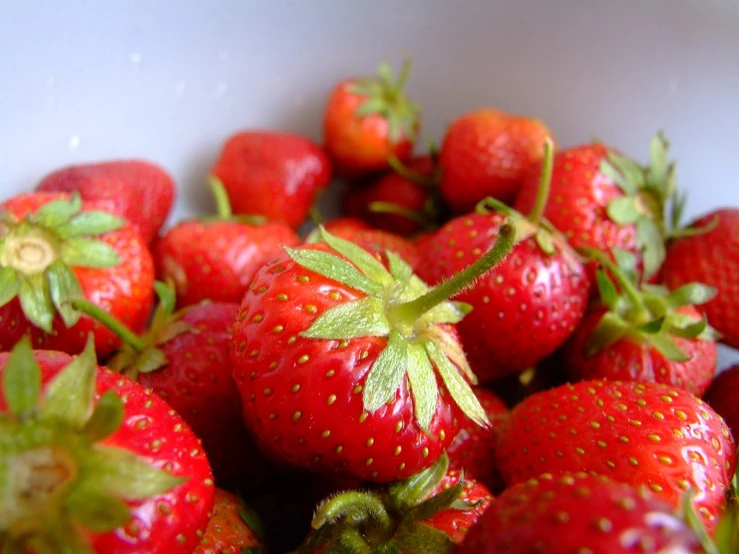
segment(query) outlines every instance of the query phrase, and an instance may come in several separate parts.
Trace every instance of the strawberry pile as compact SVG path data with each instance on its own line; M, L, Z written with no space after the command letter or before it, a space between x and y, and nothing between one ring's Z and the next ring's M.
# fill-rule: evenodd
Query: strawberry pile
M62 168L42 178L35 188L0 203L0 549L4 554L101 553L517 553L681 552L723 554L739 552L739 511L737 465L739 367L718 368L719 348L739 348L739 207L724 207L682 224L686 198L679 190L666 136L656 134L643 164L600 142L561 149L544 121L485 108L451 121L442 139L421 152L421 108L404 93L411 67L407 62L397 76L383 63L376 76L343 80L331 90L324 113L323 144L293 133L248 129L228 137L204 182L214 197L215 213L170 222L177 187L166 170L146 160L114 160ZM344 213L328 219L315 206L328 190Z

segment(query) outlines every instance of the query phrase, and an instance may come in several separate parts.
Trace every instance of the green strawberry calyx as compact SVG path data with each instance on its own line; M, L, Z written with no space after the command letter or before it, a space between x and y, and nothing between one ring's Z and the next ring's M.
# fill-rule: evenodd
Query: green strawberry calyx
M411 62L407 59L403 65L399 77L395 80L391 66L385 62L380 62L376 77L356 79L349 87L349 92L367 98L356 110L355 116L362 118L377 114L388 122L388 137L392 143L396 143L405 138L412 142L416 140L419 112L418 105L410 101L406 95L404 89L411 70Z
M4 553L20 554L31 551L43 554L64 552L93 553L87 540L91 533L106 533L126 524L132 515L128 502L140 501L166 492L183 482L122 447L107 446L101 443L118 429L124 420L124 403L113 391L106 392L95 402L95 387L98 370L93 342L91 336L83 352L52 378L42 391L41 369L33 354L29 339L24 339L15 346L2 373L2 391L8 410L0 414L0 539Z
M52 200L20 220L8 211L0 211L0 308L17 297L24 313L30 322L47 333L51 333L55 315L60 315L66 327L71 327L79 321L80 314L65 302L69 299L82 295L81 286L72 268L76 267L97 268L113 267L121 263L118 254L112 246L100 240L101 236L125 226L125 220L101 211L84 211L80 196L76 193L69 199Z
M705 554L733 554L739 551L739 507L734 498L729 502L727 507L720 516L714 533L712 534L707 530L705 524L696 511L693 499L695 495L695 491L691 489L683 495L679 511L679 516L690 528L698 539Z
M257 214L234 214L232 208L228 192L220 179L214 175L208 176L208 184L214 199L216 207L216 214L200 216L198 220L207 223L212 222L231 221L250 225L259 226L266 224L268 220L265 216Z
M586 344L585 355L595 355L612 343L623 338L637 342L646 342L669 360L683 362L691 359L675 342L674 337L712 341L717 335L704 318L695 318L681 312L678 308L706 303L716 295L716 289L699 283L689 283L671 291L662 286L644 284L637 286L633 260L626 252L614 249L614 256L621 264L615 263L605 254L594 249L582 248L583 252L600 265L596 272L596 279L601 302L607 309Z

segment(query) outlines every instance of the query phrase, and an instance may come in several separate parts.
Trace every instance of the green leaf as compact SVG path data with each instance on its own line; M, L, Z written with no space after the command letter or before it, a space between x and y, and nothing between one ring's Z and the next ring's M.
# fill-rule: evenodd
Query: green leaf
M598 324L589 337L585 345L584 354L587 356L595 355L609 345L621 338L629 330L629 324L624 321L619 316L612 312L606 312L601 319Z
M130 508L126 503L112 495L97 490L89 486L89 481L87 487L76 487L71 490L65 502L65 507L75 519L79 521L86 528L97 533L103 533L111 531L125 524L131 517Z
M393 330L390 334L390 338L386 347L379 355L369 371L363 389L363 400L364 408L369 412L373 412L392 400L406 373L409 361L408 342L398 331Z
M647 339L650 345L652 346L668 359L677 362L684 362L689 360L690 358L683 350L679 348L671 338L665 334L661 333L647 335Z
M363 117L375 114L383 114L387 113L387 102L382 97L370 97L365 101L355 110L354 114L358 117Z
M670 335L677 336L682 338L691 339L699 337L705 332L708 327L708 321L704 318L697 319L685 314L675 313L671 313L667 318L666 330Z
M647 279L656 273L661 266L666 256L666 251L661 231L655 222L651 219L647 217L640 217L637 222L637 242L639 246L643 251L644 274Z
M552 255L555 253L555 249L553 239L551 234L546 230L540 227L535 234L535 239L539 247L544 253L548 255Z
M664 325L665 319L664 317L661 317L645 322L640 323L635 327L639 330L645 333L657 333L661 331Z
M424 341L424 346L430 358L439 372L446 387L455 402L464 413L473 421L477 424L484 427L489 426L489 420L477 397L456 366L450 362L445 353L434 340Z
M48 283L43 273L37 273L37 274L22 276L20 284L19 298L23 312L29 321L47 333L51 333L55 314L55 310L51 298Z
M673 231L669 234L672 236L678 229L681 223L683 215L684 215L688 197L687 191L681 191L674 194L671 208L670 219L671 227Z
M126 220L108 213L101 211L87 211L79 213L68 221L56 227L56 233L63 239L85 235L94 236L102 235L109 232L115 231L121 228L126 224Z
M632 195L640 189L644 187L645 183L643 168L634 161L626 157L610 152L608 158L610 162L623 177L623 179L627 185L626 189L622 188L620 183L616 182L627 195Z
M56 260L47 269L47 276L51 300L62 318L67 328L74 326L79 320L81 314L67 302L72 299L82 297L83 294L82 289L77 278L71 269L60 260Z
M154 287L158 300L159 304L157 308L157 312L162 314L161 319L168 319L174 312L176 305L176 290L173 283L166 283L159 281L154 282Z
M165 353L161 349L154 347L147 348L137 356L133 368L136 373L150 373L168 365L169 362Z
M449 460L447 455L443 454L432 466L415 474L407 479L391 484L388 491L396 509L402 512L412 507L417 505L424 500L430 497L433 492L441 483L448 470L449 464Z
M398 255L394 251L387 250L386 254L388 261L389 268L391 276L401 283L405 283L409 282L413 274L412 268Z
M471 310L472 306L468 304L459 302L452 302L448 301L440 304L431 309L427 312L429 320L438 324L443 323L448 323L455 324L460 322Z
M668 295L668 299L670 306L675 307L690 305L700 305L708 302L714 298L717 294L717 289L700 283L688 283L674 290Z
M598 269L596 272L596 280L601 300L608 308L614 311L619 297L618 292L614 283L603 269Z
M299 265L318 274L337 281L348 286L379 298L383 295L384 290L383 286L367 277L359 271L354 266L332 254L323 251L304 248L297 248L283 247L289 257Z
M611 163L605 159L600 162L599 171L602 175L611 180L628 196L630 196L636 193L636 186L627 180L623 174Z
M636 222L639 217L639 212L635 198L628 196L623 196L612 199L608 204L606 210L610 219L615 222L622 225L632 224Z
M384 337L389 335L391 328L385 316L383 302L379 299L372 296L368 296L360 300L338 304L320 315L314 322L308 330L299 334L307 338L336 339L347 339L366 336Z
M378 68L377 72L380 82L385 86L390 89L392 89L394 85L394 80L393 71L389 63L383 61L378 64Z
M611 252L618 268L625 273L634 272L637 267L637 257L631 251L616 247L612 247Z
M36 222L47 228L52 229L68 221L71 217L80 212L83 205L78 192L74 192L70 200L56 200L48 202L39 208L31 217L32 221Z
M323 226L319 227L322 240L334 250L344 256L369 278L378 283L387 284L391 283L391 276L379 260L375 256L356 244L331 234Z
M430 435L429 426L437 409L439 393L436 377L433 367L422 344L411 344L408 348L408 360L407 373L414 406L414 415L418 424L426 434Z
M4 306L19 294L21 286L21 282L15 269L8 267L0 267L0 307Z
M111 435L119 428L123 421L125 409L122 401L114 392L109 390L102 395L90 418L87 421L81 431L93 442L97 442Z
M431 526L420 522L403 526L395 535L392 540L398 550L395 551L399 554L415 552L430 553L444 553L451 552L454 547L454 543L448 535L442 531Z
M34 412L38 406L41 387L41 370L40 366L34 357L30 339L25 337L16 344L11 353L2 374L3 393L10 412L21 418Z
M120 258L116 250L108 244L97 239L73 237L68 239L62 243L61 252L61 259L68 265L74 267L106 268L117 266L120 262Z
M668 168L668 164L667 153L669 148L669 144L662 132L658 132L650 141L650 164L647 173L647 180L650 185L664 194L668 192L665 187L667 182Z
M43 419L62 421L77 429L83 428L92 412L98 367L92 335L89 335L86 345L82 353L77 356L52 379L47 386L40 413Z
M434 515L449 508L458 498L463 489L464 483L461 481L455 485L444 490L407 511L403 518L403 523L416 522L424 521Z

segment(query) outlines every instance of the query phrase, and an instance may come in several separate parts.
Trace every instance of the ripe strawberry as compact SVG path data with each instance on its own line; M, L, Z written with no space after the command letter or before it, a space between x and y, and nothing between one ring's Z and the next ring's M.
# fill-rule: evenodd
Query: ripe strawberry
M271 221L280 222L296 230L305 221L313 204L329 183L331 176L331 165L326 153L318 146L308 139L299 135L281 132L265 131L246 131L235 134L228 139L212 171L212 175L221 181L228 194L234 213L262 216Z
M529 117L518 117L496 110L484 109L463 115L449 126L443 140L440 155L440 163L442 171L441 192L455 213L464 213L473 209L477 203L490 195L507 204L511 204L526 175L541 161L545 141L553 141L551 131L543 122Z
M683 231L683 236L676 239L669 247L661 273L662 280L672 289L689 282L697 281L715 287L719 293L715 298L700 308L708 318L709 323L722 335L722 341L735 348L739 348L739 305L736 301L739 297L739 208L715 210L700 218Z
M506 405L494 392L483 388L477 387L473 389L479 401L492 425L492 429L488 429L475 425L471 422L465 423L447 450L451 468L463 471L467 474L473 475L475 479L485 485L490 491L502 490L502 483L495 464L495 447L496 439L494 430L500 419L505 418L508 412Z
M704 396L704 400L723 418L731 430L735 441L739 443L739 402L736 401L739 396L739 364L719 373Z
M237 496L222 489L215 488L213 513L208 523L203 538L192 554L256 554L260 552L266 552L262 538L261 524L258 517L249 507L244 505Z
M410 156L414 142L419 130L419 108L407 98L403 90L410 71L410 64L406 62L397 81L393 78L391 67L385 63L380 63L377 78L351 78L338 83L330 94L324 114L324 138L325 148L332 160L337 171L348 176L357 176L374 171L383 170L388 167L388 157L393 156L402 161Z
M78 192L83 201L93 201L99 208L128 220L138 229L146 242L151 242L157 235L168 216L175 197L175 187L172 178L164 169L150 162L139 160L119 160L69 166L55 171L45 176L37 186L35 190L45 192Z
M508 485L520 483L546 472L556 476L564 473L584 471L602 475L636 486L647 486L676 507L688 489L694 490L693 502L699 514L709 526L715 525L717 517L724 505L724 495L729 486L736 463L736 447L726 424L708 405L688 393L661 384L611 381L585 381L571 385L566 385L531 396L513 409L509 418L502 422L497 449L499 470Z
M151 552L192 553L207 523L213 503L213 482L208 462L194 434L166 403L126 378L97 366L92 339L76 359L56 351L32 351L28 340L21 341L10 354L0 352L2 445L0 460L4 492L0 498L0 544L6 552L69 552L132 553Z
M431 291L398 255L387 253L389 270L378 259L357 245L323 232L324 243L286 250L287 254L265 265L256 275L243 300L235 323L232 355L236 380L241 392L245 421L261 447L269 455L311 470L382 482L403 479L434 464L458 432L465 414L482 426L487 424L487 417L466 381L473 380L453 326L463 316L463 307L445 300L495 264L509 249L516 231L511 227L503 227L497 245L483 260Z
M547 474L512 487L499 496L467 536L463 544L453 552L460 554L526 554L536 552L551 554L592 553L624 554L637 552L646 553L704 553L700 540L686 522L664 501L648 492L604 478L579 473L556 478Z
M482 205L478 211L453 219L436 232L419 268L419 274L426 282L434 284L443 281L488 251L497 239L500 225L510 216L520 230L519 240L508 257L493 270L459 295L458 299L471 305L473 311L457 326L472 369L482 383L487 383L508 374L520 372L532 366L556 350L571 333L583 315L589 293L589 282L582 264L564 239L539 224L536 213L530 221L496 201L492 212ZM546 196L547 170L542 175L542 194Z
M123 220L98 209L95 203L81 201L78 194L52 193L29 193L13 197L0 205L0 350L10 350L23 335L30 334L35 347L77 354L83 349L88 333L93 332L101 359L106 357L121 343L117 337L90 319L83 317L67 303L71 298L84 297L123 321L136 332L143 329L150 315L153 302L153 263L146 245L138 232Z
M353 217L343 216L330 219L323 224L325 230L332 234L336 234L341 236L345 233L351 233L358 230L368 230L372 229L372 226L360 219Z
M164 281L172 280L176 286L178 306L188 306L206 299L218 302L240 302L242 297L254 274L264 262L280 253L282 245L295 246L301 241L290 227L281 222L251 223L232 216L227 196L219 182L210 181L218 201L218 216L214 218L195 219L183 221L169 229L153 246L154 260L159 278Z

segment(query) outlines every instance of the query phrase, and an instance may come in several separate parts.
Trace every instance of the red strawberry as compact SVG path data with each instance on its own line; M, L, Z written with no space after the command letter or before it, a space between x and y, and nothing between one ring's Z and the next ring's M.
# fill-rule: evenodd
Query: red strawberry
M714 525L720 511L736 465L736 448L726 424L708 405L688 393L660 384L610 381L586 381L571 385L566 385L530 396L512 410L510 418L502 422L497 449L499 471L510 486L547 472L556 476L568 472L594 472L634 486L647 486L675 506L679 505L681 498L691 487L695 493L693 500L700 516L710 525Z
M435 463L460 429L465 414L479 424L488 424L485 414L465 379L473 379L452 324L463 316L458 305L445 300L495 264L511 245L514 229L506 226L496 247L480 262L432 291L412 273L411 268L391 251L387 256L389 271L377 258L355 244L323 232L324 243L286 250L288 254L262 267L245 296L235 324L232 355L237 383L241 391L245 420L263 450L271 456L314 471L339 474L379 482L403 479Z
M419 108L407 98L403 90L410 71L410 63L405 63L398 79L394 80L391 68L385 63L380 63L377 78L355 78L344 80L336 85L329 96L324 114L324 136L325 148L339 172L345 175L356 176L387 168L390 155L402 160L409 158L419 127Z
M248 507L242 504L237 496L222 489L215 489L213 513L209 521L202 539L192 554L239 554L265 552L261 535L262 531L258 516Z
M307 138L295 134L267 131L246 131L235 134L227 140L219 158L212 170L212 174L221 181L228 194L234 213L263 216L270 221L280 222L294 229L298 228L306 219L319 194L327 187L331 177L331 167L327 156L322 149Z
M67 304L70 299L84 297L123 321L136 332L143 329L150 315L153 302L153 263L146 245L138 232L119 218L97 209L97 204L81 201L78 194L52 193L32 193L15 196L0 205L0 350L8 350L25 334L31 334L35 347L64 351L74 355L83 349L88 333L93 332L101 359L107 357L120 343L119 339L100 325L84 317Z
M462 554L527 554L537 552L550 554L593 553L623 554L639 552L644 553L704 553L699 538L668 504L654 495L608 479L581 473L555 478L548 474L511 487L495 500L455 553Z
M372 226L360 219L353 217L344 216L331 219L327 221L323 224L325 230L333 234L342 235L345 233L351 233L360 230L368 230L372 229Z
M154 244L153 251L158 276L163 281L172 280L176 287L179 306L188 306L206 299L219 302L239 302L255 273L265 261L279 254L283 245L294 246L301 241L290 227L281 222L249 223L231 215L228 200L220 184L213 180L212 185L219 200L219 214L216 218L195 219L183 221L172 227Z
M101 209L130 221L140 232L146 243L151 242L157 235L168 216L175 197L175 188L171 176L162 168L152 163L139 160L119 160L70 166L55 171L43 178L36 188L37 191L71 193L77 191L84 201L92 201Z
M697 281L716 288L719 294L712 300L700 308L708 318L709 323L722 335L722 341L735 348L739 348L739 305L738 301L739 297L739 208L715 210L700 218L683 231L683 237L678 238L670 245L661 273L662 280L672 289L689 282Z
M493 429L486 429L470 422L463 425L456 437L447 450L451 468L461 470L470 475L493 491L501 489L501 480L495 464L495 448L496 438L493 430L499 420L508 413L507 407L493 391L478 387L473 389L485 412L493 425Z
M24 340L10 353L0 353L2 434L3 493L0 503L3 548L8 552L60 552L139 553L144 552L191 553L198 543L213 506L213 482L208 462L194 434L167 404L127 378L97 366L92 339L77 359L56 351L31 351L29 342Z
M731 430L735 441L739 441L739 403L736 398L739 398L739 364L738 364L720 373L719 373L704 396L704 399L718 414L722 416Z
M553 141L551 131L543 122L529 117L518 117L496 110L484 109L463 115L451 124L447 130L442 143L440 158L442 172L441 193L456 213L464 213L473 209L478 202L489 196L493 197L507 204L511 204L526 175L541 161L545 141Z

